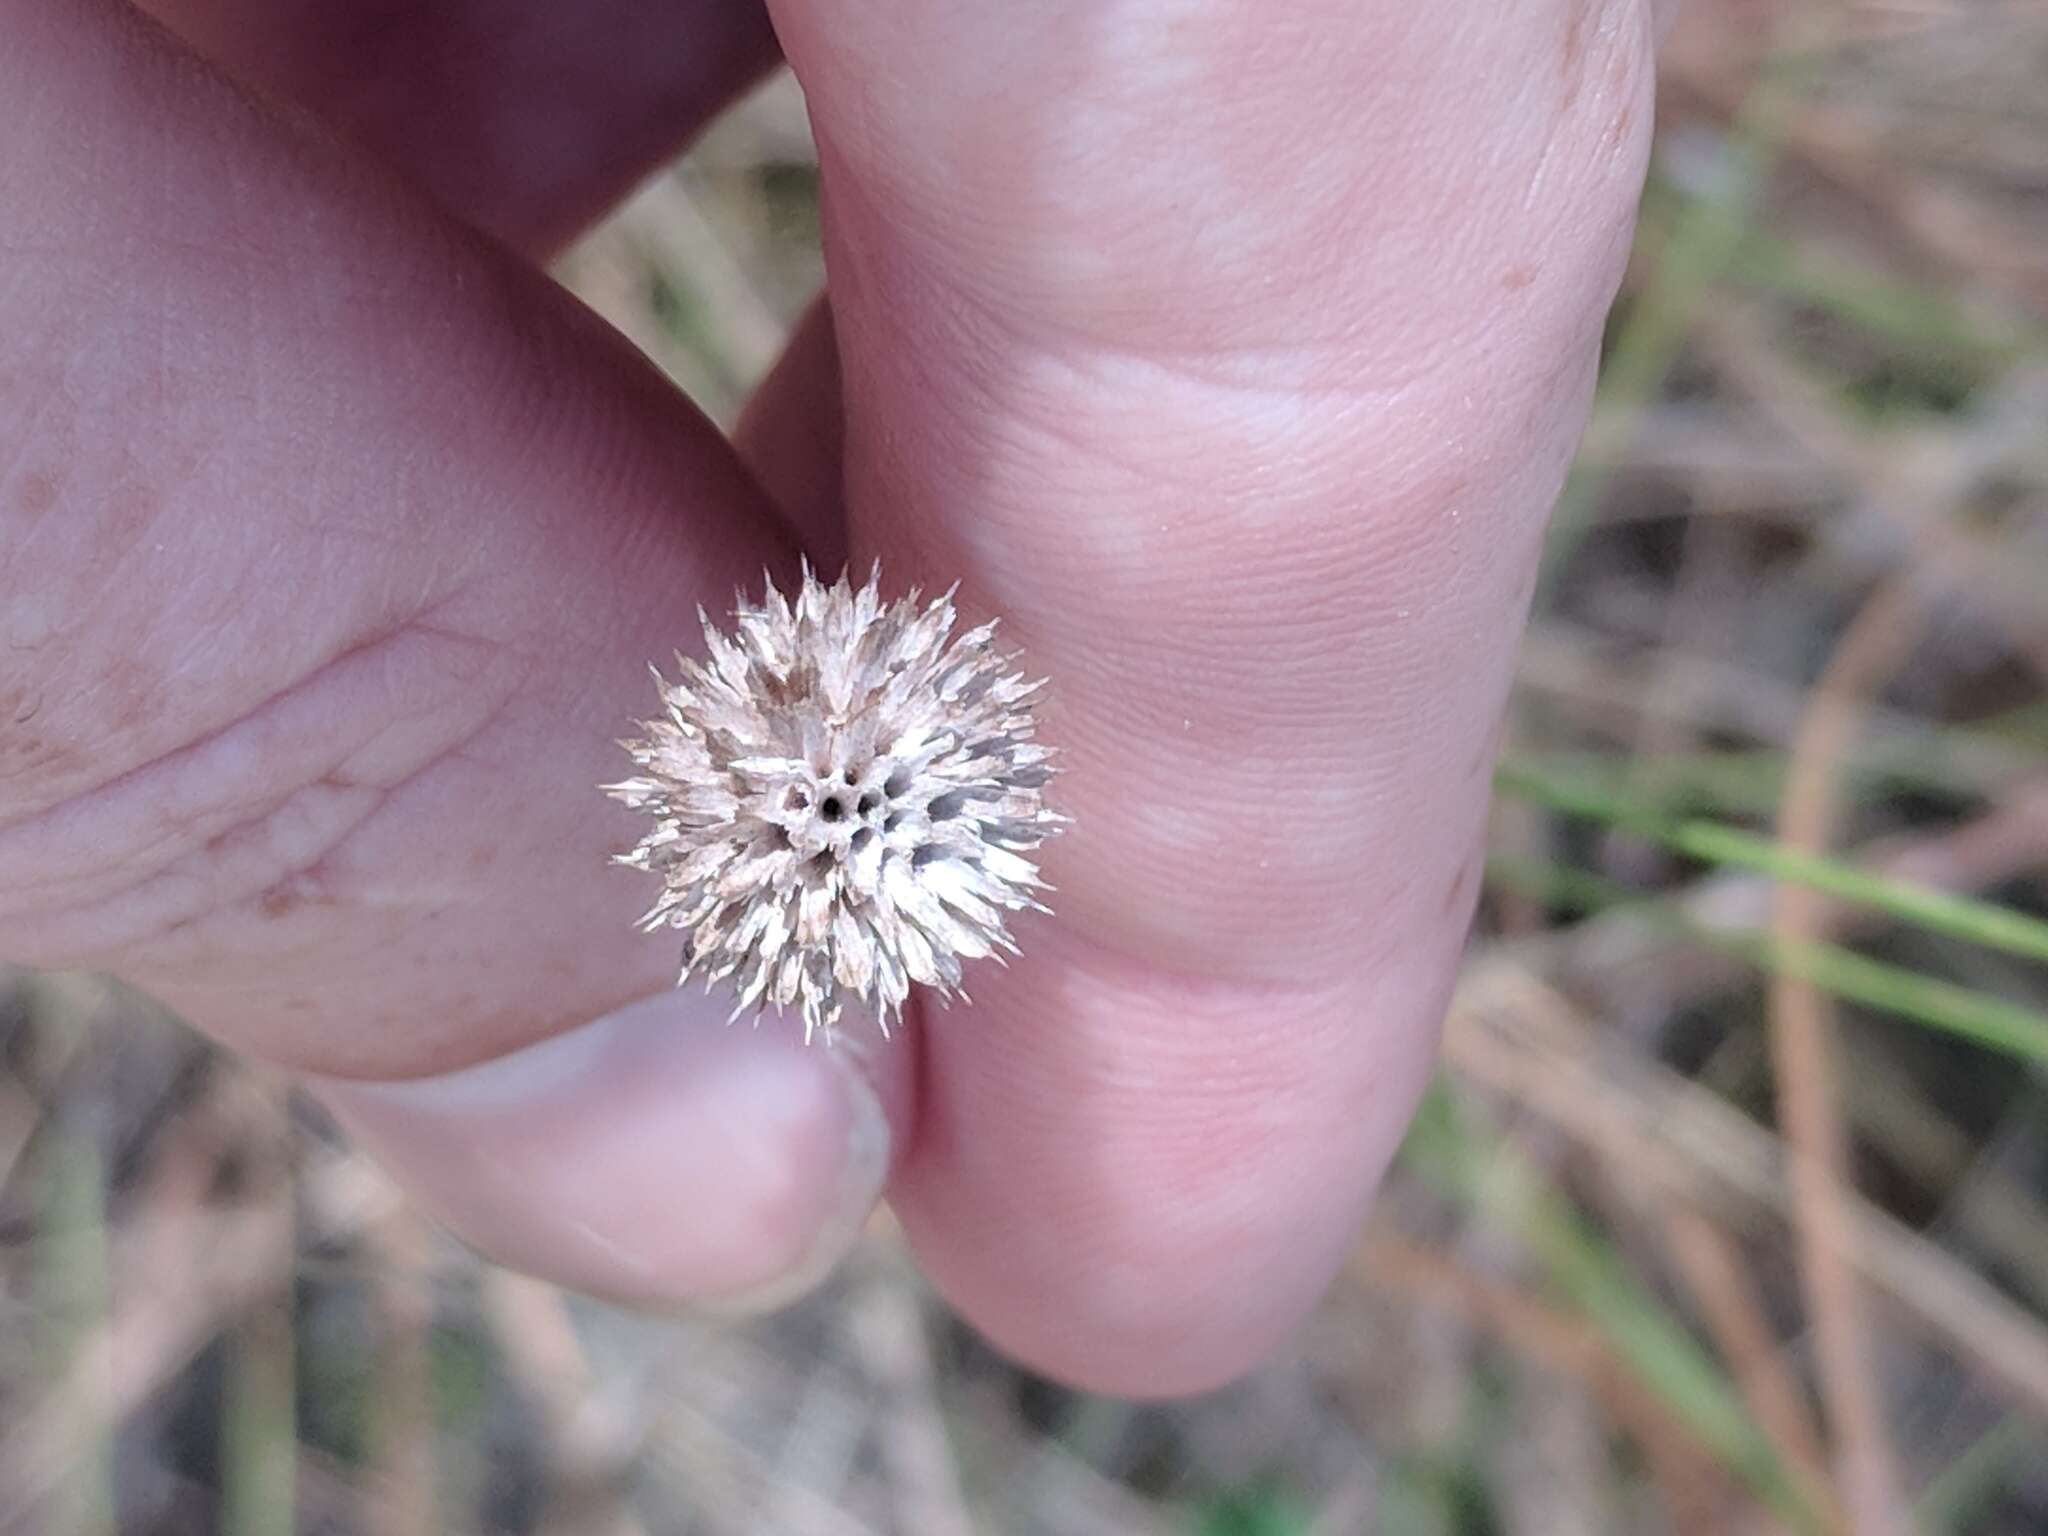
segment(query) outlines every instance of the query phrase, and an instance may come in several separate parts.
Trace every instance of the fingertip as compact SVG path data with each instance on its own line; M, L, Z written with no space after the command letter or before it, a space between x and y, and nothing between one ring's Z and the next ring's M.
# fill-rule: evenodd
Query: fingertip
M1086 1390L1130 1398L1173 1398L1212 1389L1240 1377L1282 1347L1337 1275L1431 1070L1440 996L1418 976L1302 988L1107 978L1041 988L1044 966L1026 961L993 987L970 1032L927 1031L934 1066L922 1083L920 1133L891 1192L892 1205L939 1290L1000 1349L1046 1375Z
M406 1083L313 1082L313 1091L430 1213L466 1242L502 1263L577 1290L636 1305L704 1304L744 1310L780 1306L817 1284L852 1245L887 1180L893 1142L884 1089L845 1051L804 1044L775 1019L727 1028L717 999L671 991L489 1063Z

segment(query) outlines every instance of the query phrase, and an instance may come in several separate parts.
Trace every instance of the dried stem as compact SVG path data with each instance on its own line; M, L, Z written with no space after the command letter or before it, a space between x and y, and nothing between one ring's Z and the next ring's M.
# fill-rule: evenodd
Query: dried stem
M1861 1284L1847 1255L1854 1239L1842 1193L1847 1181L1847 1135L1840 1102L1834 1008L1831 997L1801 976L1783 970L1770 987L1771 1042L1781 1128L1788 1145L1800 1272L1815 1329L1817 1367L1834 1437L1835 1474L1854 1529L1862 1533L1907 1530L1905 1485L1889 1430ZM1789 778L1778 829L1781 840L1793 850L1823 853L1831 841L1838 808L1838 765L1857 728L1859 702L1907 649L1918 626L1918 607L1905 577L1888 582L1861 609L1823 671L1805 721L1793 743ZM1781 942L1808 942L1826 930L1825 897L1809 887L1786 881L1778 892L1773 932Z

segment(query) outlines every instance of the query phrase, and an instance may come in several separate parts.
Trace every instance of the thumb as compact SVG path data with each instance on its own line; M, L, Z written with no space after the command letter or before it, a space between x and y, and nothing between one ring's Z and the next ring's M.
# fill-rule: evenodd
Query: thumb
M720 999L677 991L659 994L563 1034L480 1065L402 1083L311 1079L312 1090L424 1207L458 1235L501 1262L593 1294L649 1305L686 1300L755 1309L787 1302L821 1279L857 1237L889 1174L891 1136L881 1094L846 1040L830 1048L808 1047L791 1030L723 1027Z

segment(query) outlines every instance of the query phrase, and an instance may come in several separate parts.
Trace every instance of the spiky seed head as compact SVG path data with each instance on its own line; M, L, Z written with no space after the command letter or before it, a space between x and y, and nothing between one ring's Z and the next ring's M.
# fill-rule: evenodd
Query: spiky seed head
M769 581L759 606L740 597L730 634L703 617L705 659L676 658L676 681L654 674L665 712L623 743L639 771L606 792L654 818L642 841L616 861L660 875L662 888L640 926L685 932L681 981L730 982L739 996L733 1018L756 1006L800 1010L807 1036L833 1028L848 1001L858 1001L888 1031L915 981L945 1000L960 994L962 961L1015 951L1005 914L1042 906L1035 893L1046 889L1028 855L1064 822L1044 801L1054 750L1034 742L1033 698L1039 690L994 643L995 622L956 634L952 594L881 601L878 570L856 591L844 577L827 589L806 568L793 604Z

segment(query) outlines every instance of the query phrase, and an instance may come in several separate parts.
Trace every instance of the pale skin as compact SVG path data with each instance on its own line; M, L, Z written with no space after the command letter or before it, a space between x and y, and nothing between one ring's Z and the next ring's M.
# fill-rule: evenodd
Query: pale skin
M105 0L0 1L0 831L0 960L111 970L158 994L219 1040L306 1083L441 1219L491 1253L572 1285L645 1303L774 1301L824 1272L883 1190L935 1284L1003 1349L1077 1385L1138 1395L1194 1390L1235 1376L1278 1348L1332 1277L1424 1084L1476 889L1489 768L1546 515L1577 437L1647 153L1653 21L1627 0L1413 6L1388 0L775 0L774 31L806 89L822 152L830 293L728 443L536 267L775 59L767 18L743 0L442 0L388 9L321 0L147 0L162 29ZM793 1021L726 1030L719 1001L671 991L678 942L635 933L646 878L606 864L639 830L596 786L626 771L613 740L653 703L647 672L767 568L788 579L800 552L960 592L1053 682L1044 731L1067 751L1059 802L1075 823L1045 854L1057 915L1017 923L1023 960L970 974L973 1008L918 1009L890 1043L805 1051Z

